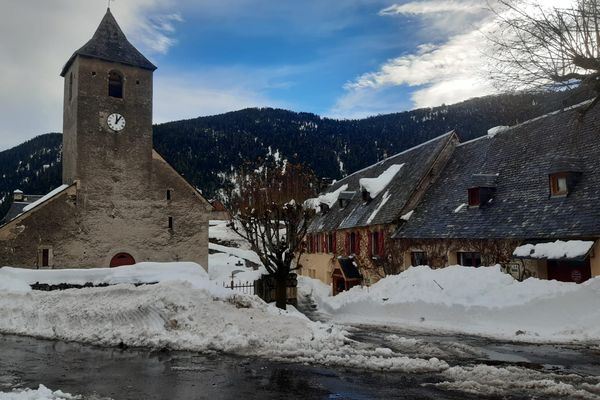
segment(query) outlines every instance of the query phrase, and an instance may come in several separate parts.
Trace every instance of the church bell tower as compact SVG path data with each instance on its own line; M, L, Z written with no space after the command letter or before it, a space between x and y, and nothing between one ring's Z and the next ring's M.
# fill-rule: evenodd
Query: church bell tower
M73 54L62 69L61 75L64 79L63 147L63 184L71 184L77 181L84 201L100 196L136 190L136 186L148 185L151 178L152 148L152 108L153 72L157 68L130 43L108 9L91 40Z

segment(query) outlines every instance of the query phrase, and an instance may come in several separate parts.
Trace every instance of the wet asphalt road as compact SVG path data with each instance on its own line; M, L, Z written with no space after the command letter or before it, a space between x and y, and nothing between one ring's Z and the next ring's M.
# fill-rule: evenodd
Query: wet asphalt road
M287 363L221 354L203 354L167 351L155 352L144 349L102 348L86 345L12 336L0 336L0 392L7 392L17 388L37 388L40 383L52 389L83 395L85 399L145 400L182 399L463 399L561 399L569 398L600 399L600 343L572 344L534 344L499 341L473 336L414 331L395 326L349 325L344 327L357 345L372 348L384 347L409 358L436 358L446 361L452 368L441 373L378 372ZM316 320L328 319L308 303L299 306L309 317Z
M274 363L264 360L235 357L221 354L203 355L184 352L151 352L133 349L107 349L77 344L10 336L0 336L0 392L20 387L36 388L41 383L53 390L59 389L72 394L82 394L88 399L245 399L477 399L482 397L451 391L445 391L421 384L440 381L436 376L425 374L379 373L354 370L336 370L306 365Z

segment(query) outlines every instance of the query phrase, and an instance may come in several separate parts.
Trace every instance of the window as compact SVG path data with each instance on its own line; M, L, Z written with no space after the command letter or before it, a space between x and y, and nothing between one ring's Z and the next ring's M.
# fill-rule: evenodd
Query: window
M328 253L334 253L336 252L335 249L334 233L329 233L327 239L327 245Z
M171 199L171 190L167 190L166 193L166 198L169 202Z
M358 243L359 239L358 238L358 234L354 232L353 231L350 235L350 254L358 254L359 252Z
M480 204L480 188L471 188L469 189L468 190L468 196L469 206L479 206Z
M38 264L39 268L51 268L52 264L52 249L49 247L38 248Z
M372 199L369 192L367 190L363 190L362 193L362 200L367 203L371 201Z
M373 232L369 235L371 235L371 244L370 249L371 255L372 257L376 257L380 255L380 236L379 232Z
M109 74L109 86L108 88L110 97L119 98L123 98L123 78L121 74L115 71L111 71Z
M344 208L348 205L349 201L345 199L340 199L338 200L340 208Z
M169 217L168 220L168 227L171 231L173 228L174 224L173 217Z
M411 265L414 266L424 265L428 265L427 253L422 251L415 251L411 252Z
M550 190L552 196L560 196L568 194L568 188L567 173L558 173L550 175Z
M463 266L472 267L480 267L481 265L481 257L480 253L476 252L459 252L457 253L459 265Z

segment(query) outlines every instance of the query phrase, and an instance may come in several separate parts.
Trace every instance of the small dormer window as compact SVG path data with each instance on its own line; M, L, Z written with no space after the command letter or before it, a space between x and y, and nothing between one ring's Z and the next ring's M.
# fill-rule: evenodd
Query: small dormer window
M340 208L344 208L348 205L349 201L345 199L339 199L339 204Z
M473 207L477 207L480 206L481 202L480 194L481 194L480 188L471 188L469 189L468 190L468 202L469 206Z
M568 181L569 183L568 174L566 173L556 173L550 175L550 191L552 196L564 196L568 194L569 190L569 186Z
M326 214L329 210L329 206L327 204L321 203L319 206L321 214Z
M110 97L119 98L123 98L123 76L119 72L115 71L111 71L109 74L109 82L108 91Z
M488 205L490 205L495 195L496 189L493 187L474 187L468 189L468 203L470 207L482 207Z

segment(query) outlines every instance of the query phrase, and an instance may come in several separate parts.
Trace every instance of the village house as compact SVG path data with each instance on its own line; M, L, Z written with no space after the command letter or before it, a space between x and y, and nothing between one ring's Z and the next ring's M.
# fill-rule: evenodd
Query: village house
M28 198L19 191L15 192L15 201L0 230L0 264L28 268L70 268L111 267L145 261L193 261L207 267L208 251L208 221L213 207L152 148L152 102L154 65L141 54L126 38L108 9L92 39L72 55L61 72L64 82L63 185L41 198Z
M600 235L600 151L600 110L596 106L582 118L578 109L572 109L547 115L510 128L496 129L486 136L457 146L451 159L437 181L429 189L409 220L403 221L393 236L404 256L404 265L414 265L411 260L436 267L458 264L475 267L500 263L512 273L521 278L531 276L562 281L581 282L600 274L600 249L598 242Z
M332 284L334 294L358 284L372 284L384 274L397 273L411 266L428 265L436 268L455 265L476 267L499 264L520 280L529 276L579 283L600 274L600 165L597 161L600 156L600 112L596 107L580 119L580 110L574 108L554 113L511 127L495 127L486 136L460 144L455 134L448 134L362 170L336 183L317 199L311 199L308 205L319 209L307 236L307 252L301 259L301 274ZM380 184L375 195L369 192L375 183Z
M333 285L335 293L362 283L372 283L383 277L390 261L387 242L401 220L412 211L428 188L443 169L459 140L453 131L433 140L386 159L372 166L351 175L335 183L320 198L308 200L307 205L313 207L318 211L308 230L307 250L300 260L302 267L300 273Z

